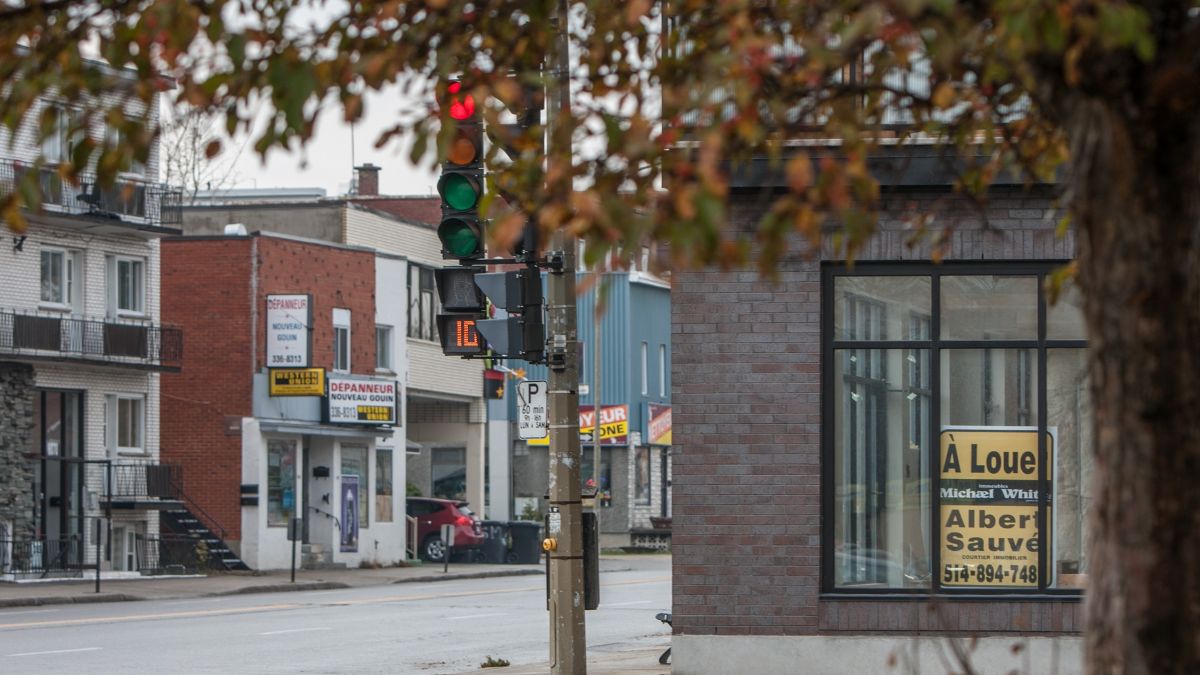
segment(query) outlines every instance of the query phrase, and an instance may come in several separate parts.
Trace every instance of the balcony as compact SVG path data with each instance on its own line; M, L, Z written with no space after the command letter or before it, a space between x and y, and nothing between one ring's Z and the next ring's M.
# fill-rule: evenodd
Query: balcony
M170 510L182 508L181 494L182 476L182 466L173 464L136 463L132 464L110 464L107 469L107 489L103 497L105 505L113 509L160 510Z
M182 360L183 334L181 329L145 323L118 322L97 318L29 313L0 309L0 357L24 357L28 359L82 362L151 370L178 371Z
M54 166L36 168L30 164L0 157L0 197L19 189L30 172L37 172L36 182L44 212L71 215L84 215L97 219L114 221L142 228L179 228L182 224L182 192L163 184L127 177L119 177L110 187L102 187L94 174L80 173L78 185L63 180Z

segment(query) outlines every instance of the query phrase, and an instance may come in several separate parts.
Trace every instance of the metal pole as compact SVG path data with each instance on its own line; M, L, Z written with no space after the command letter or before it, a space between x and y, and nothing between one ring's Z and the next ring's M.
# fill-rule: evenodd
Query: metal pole
M290 582L294 584L295 583L296 565L296 557L297 541L294 535L291 542L291 565Z
M100 594L101 590L101 529L101 519L96 517L96 535L95 552L96 556L95 579L95 592Z
M601 321L602 317L600 304L606 278L602 268L597 272L601 276L596 288L593 310L593 410L594 414L593 443L593 481L595 488L595 507L597 533L600 529L601 489L601 472L602 450L600 435L600 420L602 408L601 383L602 378L601 367Z
M551 256L561 256L562 267L549 273L547 284L547 352L549 364L549 508L547 537L555 541L555 546L549 551L550 664L552 675L584 675L586 671L586 649L582 546L581 461L578 421L579 363L577 325L575 238L560 228L556 228L548 250ZM569 125L569 88L566 75L569 64L566 1L558 0L556 11L556 43L549 59L552 80L547 88L547 125L549 129L548 175L568 175L572 156ZM568 197L561 188L551 187L559 192L551 197L565 204Z

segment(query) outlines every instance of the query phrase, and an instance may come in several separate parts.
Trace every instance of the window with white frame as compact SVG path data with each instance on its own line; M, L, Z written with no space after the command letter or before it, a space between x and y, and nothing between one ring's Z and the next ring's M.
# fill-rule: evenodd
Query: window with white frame
M43 158L47 163L56 164L70 161L73 148L83 134L83 129L77 129L73 134L71 127L73 112L61 105L52 105L53 110L49 113L53 118L53 131L42 141L41 150Z
M112 148L119 148L126 144L128 139L124 133L119 129L111 127L106 127L105 132L106 141ZM145 165L141 162L135 159L131 159L131 163L129 167L124 170L125 173L136 174L140 176L145 174Z
M144 399L139 397L127 397L117 396L116 401L116 448L118 452L128 452L139 453L144 452L144 414L145 410Z
M351 312L347 309L334 308L333 313L333 328L334 334L333 357L333 368L335 372L349 373L351 366Z
M142 316L145 312L146 276L146 264L145 259L110 255L107 259L108 298L109 314L115 316Z
M376 370L394 371L392 357L392 340L393 330L391 326L381 325L376 325Z
M40 299L42 304L68 308L78 308L82 299L82 259L81 252L54 248L44 248L41 252L40 260L41 268L41 280Z

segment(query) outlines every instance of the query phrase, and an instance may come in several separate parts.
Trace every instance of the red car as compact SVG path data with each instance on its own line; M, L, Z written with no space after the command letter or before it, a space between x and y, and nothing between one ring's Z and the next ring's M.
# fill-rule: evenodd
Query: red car
M418 553L423 560L442 562L446 553L446 547L441 538L441 526L447 524L455 525L454 550L478 549L485 542L480 521L465 501L418 497L407 497L406 508L407 515L417 520L417 531Z

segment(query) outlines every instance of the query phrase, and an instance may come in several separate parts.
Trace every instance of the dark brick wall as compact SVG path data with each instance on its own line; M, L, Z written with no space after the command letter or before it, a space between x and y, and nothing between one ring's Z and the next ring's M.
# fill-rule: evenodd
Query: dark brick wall
M1040 602L977 602L950 600L939 603L937 616L916 601L822 601L819 597L820 549L820 261L794 253L784 258L777 281L762 281L754 271L685 271L674 274L672 297L672 404L677 451L673 476L673 594L675 631L685 634L795 635L892 630L1069 632L1080 630L1082 604L1075 600ZM954 226L944 257L949 260L1064 260L1074 256L1073 236L1055 237L1055 213L1047 197L1016 192L995 193L986 211L987 227L977 208L946 192L927 190L887 195L879 233L858 256L862 260L930 260L931 240L909 247L913 232L904 224L905 213L933 214L936 226ZM750 229L761 213L762 205L733 197L733 220Z

